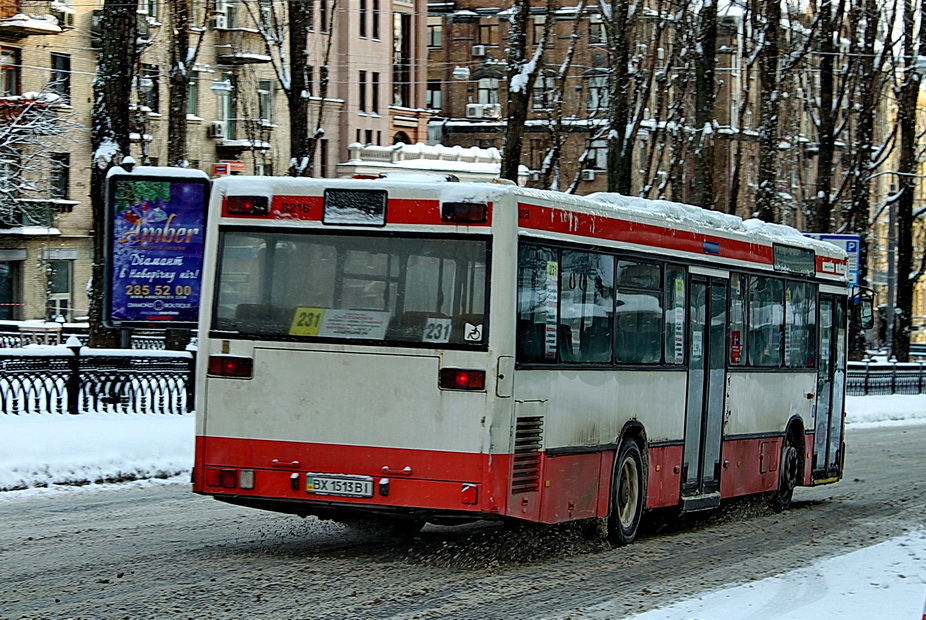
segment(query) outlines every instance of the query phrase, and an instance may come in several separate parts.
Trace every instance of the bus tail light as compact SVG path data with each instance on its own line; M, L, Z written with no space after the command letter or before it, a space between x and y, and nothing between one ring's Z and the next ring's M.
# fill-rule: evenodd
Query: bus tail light
M235 216L266 216L269 212L269 201L267 196L228 196L225 198L224 211L226 215Z
M485 389L485 382L486 374L484 370L465 369L453 368L443 368L440 370L439 387L443 389L466 390L480 391Z
M251 379L253 374L253 358L227 355L214 355L209 357L208 362L208 374L212 376Z
M488 205L484 203L445 202L441 206L441 219L445 222L461 223L465 224L470 223L486 223L488 219Z
M236 488L238 485L238 472L233 469L220 469L206 468L206 486L228 488Z

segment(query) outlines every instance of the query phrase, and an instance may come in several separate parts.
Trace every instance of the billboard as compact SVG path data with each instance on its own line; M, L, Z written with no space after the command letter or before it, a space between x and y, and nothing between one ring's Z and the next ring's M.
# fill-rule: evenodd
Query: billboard
M106 295L104 302L104 321L108 326L195 327L197 320L200 300L206 212L210 185L209 176L198 170L158 167L138 167L132 173L114 167L107 177L106 196L107 200Z

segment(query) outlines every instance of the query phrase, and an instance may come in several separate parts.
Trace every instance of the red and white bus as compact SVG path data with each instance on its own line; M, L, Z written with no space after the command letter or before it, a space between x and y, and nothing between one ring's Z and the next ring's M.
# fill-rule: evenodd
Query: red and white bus
M789 506L795 486L835 482L842 476L847 291L846 256L838 247L803 237L796 230L673 203L602 194L580 197L495 183L463 183L410 180L238 178L216 181L210 207L200 326L194 490L234 504L345 521L369 517L414 530L424 524L501 518L548 524L595 519L618 545L634 540L644 510L668 506L693 511L716 507L723 498L763 493L780 509Z

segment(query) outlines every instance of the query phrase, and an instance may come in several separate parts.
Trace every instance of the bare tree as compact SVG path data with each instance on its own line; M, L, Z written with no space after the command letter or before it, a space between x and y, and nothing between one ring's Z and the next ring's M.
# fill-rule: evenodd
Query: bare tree
M292 0L285 3L285 10L276 1L266 5L270 10L261 11L257 0L244 0L244 5L264 38L266 50L269 55L279 83L286 96L290 123L290 176L311 176L318 144L325 134L324 125L329 84L329 68L333 50L333 36L338 10L338 0L334 0L321 15L324 22L320 24L319 31L325 35L324 51L319 71L319 91L316 98L311 91L311 70L308 61L309 32L313 30L314 9L317 3L313 0ZM318 100L313 110L310 105L313 100Z
M779 108L780 101L779 80L781 9L781 4L777 0L768 2L760 2L751 14L755 21L753 31L759 38L757 45L758 53L759 102L760 118L758 132L758 161L757 186L755 198L755 215L761 219L772 222L779 222L779 213L776 187L778 178Z
M94 102L92 113L91 141L93 154L90 188L92 215L98 233L94 235L94 260L92 270L92 287L89 310L91 347L112 347L117 345L117 333L103 326L104 262L105 238L99 231L106 219L105 196L105 181L108 170L130 152L130 102L136 55L137 21L137 3L124 0L104 0L101 19L101 46L97 72L93 82Z
M892 354L901 362L909 361L909 351L912 322L914 288L920 273L914 272L914 213L913 209L914 195L917 183L917 101L924 68L920 57L926 52L924 36L926 29L923 18L926 13L926 0L921 0L917 9L915 0L903 0L902 31L903 31L901 73L898 77L897 98L898 102L899 162L897 173L898 192L895 206L897 227L897 279Z
M26 93L22 95L0 97L0 227L37 226L51 226L53 212L50 200L55 198L56 187L48 171L62 164L54 154L71 150L74 146L72 132L81 128L72 118L73 114L57 94L47 89L41 92Z
M524 132L535 83L543 64L546 44L552 35L555 22L555 14L558 7L556 0L548 0L543 31L539 41L528 59L529 46L528 42L531 4L530 0L516 0L510 18L510 25L508 37L508 95L503 154L500 169L500 177L517 183L521 157Z
M697 32L695 51L695 71L696 77L694 123L694 163L693 168L694 184L693 203L704 208L714 208L716 201L714 191L712 170L714 166L713 125L715 118L715 107L716 91L715 74L717 38L717 4L712 0L708 0L701 5L695 20Z
M192 3L188 0L173 0L169 5L168 19L170 30L170 37L168 43L170 47L170 67L168 73L169 105L168 120L168 165L188 168L187 127L187 115L189 92L190 73L196 62L202 43L205 31L206 17L214 4L212 0L206 3L201 22L194 26L191 11Z

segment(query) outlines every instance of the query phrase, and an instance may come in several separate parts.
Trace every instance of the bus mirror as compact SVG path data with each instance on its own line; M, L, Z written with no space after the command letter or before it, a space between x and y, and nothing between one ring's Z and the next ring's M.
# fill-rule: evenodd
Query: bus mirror
M862 293L859 297L859 316L860 324L862 329L870 329L874 326L873 311L873 299L870 293Z

